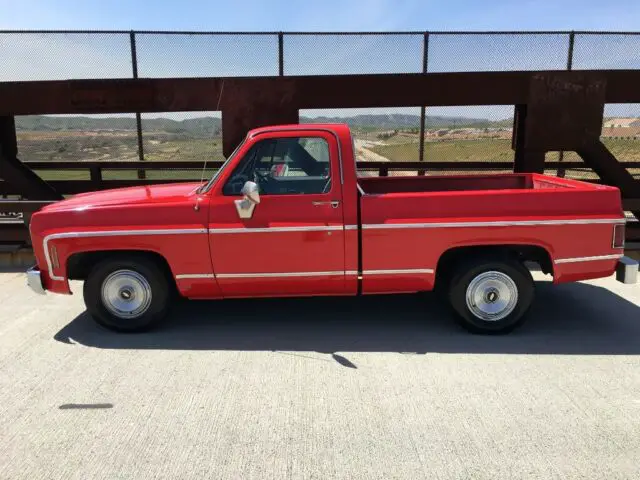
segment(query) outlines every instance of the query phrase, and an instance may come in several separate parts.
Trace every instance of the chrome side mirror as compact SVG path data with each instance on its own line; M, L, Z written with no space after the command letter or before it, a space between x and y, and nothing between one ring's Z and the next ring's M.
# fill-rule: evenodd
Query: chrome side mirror
M241 219L246 219L251 218L255 209L256 205L260 203L260 198L258 185L252 181L247 181L242 188L241 192L244 196L242 200L236 200L234 201L238 214Z

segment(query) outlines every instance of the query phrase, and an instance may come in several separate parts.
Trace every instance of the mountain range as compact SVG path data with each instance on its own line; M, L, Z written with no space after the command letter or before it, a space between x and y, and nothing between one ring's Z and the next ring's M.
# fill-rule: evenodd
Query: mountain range
M79 131L120 130L137 130L135 117L104 117L32 115L16 117L16 130L21 131ZM347 123L350 127L358 129L396 129L419 128L420 122L420 117L416 115L398 114L366 114L346 117L332 116L308 117L300 116L300 123ZM195 137L213 136L221 134L221 118L207 116L180 120L164 118L141 119L144 132L161 132L173 134L189 134ZM427 116L425 122L427 128L496 127L511 127L512 119L496 121L479 118L436 116Z

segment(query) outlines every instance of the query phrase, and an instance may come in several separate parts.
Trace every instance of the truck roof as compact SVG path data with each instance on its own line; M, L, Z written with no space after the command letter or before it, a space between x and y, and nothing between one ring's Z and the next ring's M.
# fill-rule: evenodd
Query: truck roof
M348 134L350 133L348 125L345 123L304 123L302 124L289 124L260 127L249 131L247 135L251 136L273 130L297 130L320 129L326 129L334 131L337 133L344 133Z

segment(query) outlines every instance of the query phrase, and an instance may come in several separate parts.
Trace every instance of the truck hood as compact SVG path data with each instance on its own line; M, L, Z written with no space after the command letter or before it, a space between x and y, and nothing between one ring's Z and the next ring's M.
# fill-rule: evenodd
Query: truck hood
M194 192L202 183L182 183L153 185L106 190L80 194L44 207L41 211L46 212L69 210L88 209L96 207L115 206L125 205L130 206L177 201L183 200Z

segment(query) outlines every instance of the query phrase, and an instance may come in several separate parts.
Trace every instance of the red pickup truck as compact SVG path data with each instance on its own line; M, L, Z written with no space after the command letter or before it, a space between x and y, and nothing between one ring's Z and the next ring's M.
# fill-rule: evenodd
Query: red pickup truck
M126 188L78 195L43 208L31 217L30 232L38 265L28 272L29 285L36 291L70 294L69 279L83 279L86 308L99 323L119 331L141 330L157 323L166 315L174 293L192 299L250 297L378 294L438 290L448 300L461 324L475 333L507 332L521 323L534 295L534 281L524 262L535 262L558 283L610 276L619 264L620 281L633 281L638 265L623 256L625 220L618 189L535 174L514 174L467 176L358 177L351 134L346 124L268 126L251 131L219 171L206 183L182 183Z

